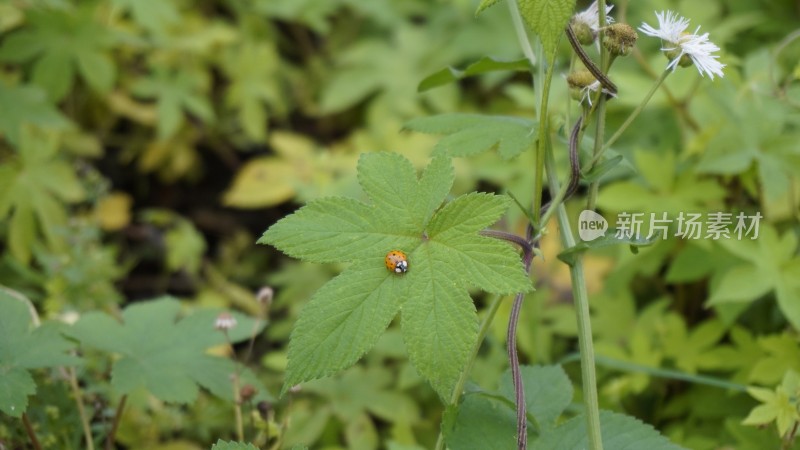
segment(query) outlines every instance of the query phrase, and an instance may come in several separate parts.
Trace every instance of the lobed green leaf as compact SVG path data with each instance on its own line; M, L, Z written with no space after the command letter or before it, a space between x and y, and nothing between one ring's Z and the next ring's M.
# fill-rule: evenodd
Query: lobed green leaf
M433 218L428 227L428 236L432 239L444 240L455 237L477 232L496 222L508 208L511 202L508 197L484 193L471 193L459 197L442 208Z
M466 395L457 408L447 410L443 422L450 425L444 430L448 448L462 450L510 450L516 448L516 416L513 410L503 403L493 398L477 393L471 393Z
M434 154L445 154L451 156L469 156L496 148L503 159L511 159L529 148L535 139L535 122L514 117L454 113L413 119L405 124L405 129L426 133L447 135L438 142L434 149Z
M600 411L603 447L616 450L638 450L642 449L655 450L687 450L682 447L672 443L651 426L629 416L607 411ZM542 434L533 447L534 450L582 450L589 447L585 416L581 415L568 421L551 431Z
M447 255L437 251L434 245L422 245L414 254L413 266L406 275L410 283L408 299L402 305L402 328L410 359L416 368L432 385L441 398L445 399L449 398L458 376L465 367L470 350L477 337L478 322L475 307L460 281L462 277Z
M573 395L573 387L569 378L560 365L544 366L521 366L521 374L523 383L528 414L535 419L540 431L554 428L558 418L571 403ZM515 396L510 370L506 371L501 380L500 391L513 405Z
M301 382L323 377L348 367L355 363L366 351L372 347L397 313L403 301L408 297L409 278L388 271L383 264L384 252L357 262L322 287L304 308L292 332L288 353L288 365L283 391Z
M293 214L282 219L268 229L257 243L273 245L288 255L300 259L322 263L327 262L352 261L374 252L376 248L382 248L388 251L394 248L408 248L418 242L418 237L413 236L413 230L399 230L393 227L394 222L380 217L375 206L370 206L356 200L344 198L328 198L312 201Z
M74 346L60 334L61 324L49 322L34 328L29 305L21 295L9 290L0 288L0 411L14 417L20 417L26 410L28 396L35 393L36 386L27 369L77 365L81 360L67 353Z
M112 367L112 386L121 393L129 393L141 387L148 389L153 395L167 402L188 403L196 398L200 385L217 395L232 400L230 377L237 369L233 361L205 354L208 348L229 341L233 343L248 339L251 333L260 331L264 324L237 313L232 313L238 324L225 335L214 328L215 320L221 309L204 309L180 320L175 320L181 308L179 301L168 297L155 300L137 303L128 307L122 312L122 324L105 313L95 312L86 314L66 332L80 341L84 345L120 355ZM260 398L270 398L262 385L258 390ZM252 377L248 381L258 387L260 383Z
M526 23L541 39L546 59L552 64L555 58L557 47L566 26L573 13L575 2L570 0L519 0L519 7L522 17Z

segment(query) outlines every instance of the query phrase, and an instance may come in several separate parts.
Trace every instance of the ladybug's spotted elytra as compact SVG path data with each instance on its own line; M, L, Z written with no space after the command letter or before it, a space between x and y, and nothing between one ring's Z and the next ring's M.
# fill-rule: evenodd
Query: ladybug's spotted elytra
M405 253L399 250L392 250L386 255L385 259L385 263L388 270L400 274L405 273L408 269L408 264L407 257Z

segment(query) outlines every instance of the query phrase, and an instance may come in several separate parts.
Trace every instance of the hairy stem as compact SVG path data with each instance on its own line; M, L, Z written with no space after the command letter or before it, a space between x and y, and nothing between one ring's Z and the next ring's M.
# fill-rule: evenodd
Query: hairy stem
M108 434L105 445L105 450L112 450L115 439L115 437L124 409L127 398L127 394L121 397L120 401L116 410L111 429Z
M583 390L590 450L603 450L602 442L599 413L596 373L594 362L594 357L588 295L585 282L582 259L578 257L574 264L570 266L570 271L573 294L573 300L575 304L578 326L578 332ZM562 244L565 250L576 246L565 207L562 203L557 206L557 216ZM555 159L549 146L545 165L551 194L555 195L559 190L555 165Z
M599 156L602 152L602 145L604 138L606 97L601 96L598 101L598 105L596 126L593 153L593 161L600 158ZM596 201L599 188L599 180L596 180L590 183L586 209L593 210L595 209Z

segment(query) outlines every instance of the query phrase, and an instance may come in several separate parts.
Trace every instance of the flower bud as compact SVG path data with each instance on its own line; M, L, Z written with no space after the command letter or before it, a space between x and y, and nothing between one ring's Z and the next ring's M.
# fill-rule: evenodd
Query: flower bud
M567 77L567 81L569 88L570 97L575 100L580 102L585 97L590 86L597 82L594 76L587 69L581 69L571 72Z
M226 312L221 312L217 317L215 321L214 326L217 330L223 331L227 331L233 328L237 325L237 320L230 313Z
M613 55L618 56L626 56L630 54L639 36L632 27L623 23L616 23L606 27L604 31L603 44L608 51Z
M263 286L258 292L256 296L257 301L262 304L266 305L268 307L271 303L273 299L274 295L274 290L269 286Z
M597 37L596 32L592 29L590 25L584 22L580 22L573 19L571 23L572 28L575 35L580 43L585 46L590 45L594 43Z

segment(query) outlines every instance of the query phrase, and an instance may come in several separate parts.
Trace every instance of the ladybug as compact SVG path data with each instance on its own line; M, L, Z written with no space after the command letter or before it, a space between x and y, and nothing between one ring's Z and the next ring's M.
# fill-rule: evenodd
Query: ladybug
M404 274L408 269L408 264L407 257L405 253L399 250L392 250L387 254L385 258L385 262L386 266L389 271L394 272L398 274Z

